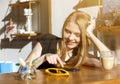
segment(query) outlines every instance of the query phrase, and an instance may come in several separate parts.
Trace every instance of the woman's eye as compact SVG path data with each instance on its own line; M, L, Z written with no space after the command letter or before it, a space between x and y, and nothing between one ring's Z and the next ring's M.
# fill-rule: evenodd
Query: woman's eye
M80 37L80 34L76 34L75 33L76 37Z
M70 33L70 31L66 30L65 31L66 33Z

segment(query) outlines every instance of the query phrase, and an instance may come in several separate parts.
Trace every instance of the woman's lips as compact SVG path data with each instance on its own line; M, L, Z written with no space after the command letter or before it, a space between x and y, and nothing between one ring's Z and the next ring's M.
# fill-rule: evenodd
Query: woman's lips
M67 45L71 45L75 44L75 42L67 42Z

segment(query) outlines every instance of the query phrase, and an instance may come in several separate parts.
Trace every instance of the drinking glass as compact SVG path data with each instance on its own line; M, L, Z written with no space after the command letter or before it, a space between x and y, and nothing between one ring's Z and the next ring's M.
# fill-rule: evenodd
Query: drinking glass
M103 51L99 54L101 54L101 59L102 65L104 70L112 70L114 68L115 62L115 58L114 51Z

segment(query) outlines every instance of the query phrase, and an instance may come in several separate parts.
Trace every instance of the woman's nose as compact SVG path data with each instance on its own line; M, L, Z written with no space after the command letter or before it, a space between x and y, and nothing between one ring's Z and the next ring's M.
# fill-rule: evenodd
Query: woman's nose
M69 36L69 40L73 40L74 38L74 34L72 32Z

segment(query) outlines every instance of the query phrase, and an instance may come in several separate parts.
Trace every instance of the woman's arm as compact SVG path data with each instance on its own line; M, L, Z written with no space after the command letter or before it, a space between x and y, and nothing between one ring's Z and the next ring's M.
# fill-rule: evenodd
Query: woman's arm
M96 67L100 68L102 65L100 61L100 58L96 56L90 55L89 53L89 55L86 59L86 60L83 65L89 66Z
M95 19L94 19L92 20L91 20L90 24L87 29L87 36L91 41L91 43L92 41L94 45L95 43L95 45L100 52L103 51L110 51L110 50L105 44L104 46L104 42L103 44L94 34L93 31L95 28ZM82 65L85 65L97 67L101 67L102 65L99 59L95 57L91 56L89 57L87 57L85 63Z
M91 20L90 24L87 29L87 35L89 39L93 42L100 52L101 51L110 51L110 49L106 46L93 34L93 30L95 29L95 20Z
M33 49L29 55L26 59L25 62L28 63L32 63L32 61L38 58L39 57L40 57L42 50L41 44L38 42ZM18 73L21 73L21 68L22 70L23 66L20 66L19 70L18 68Z
M37 43L29 55L26 59L25 61L28 62L30 62L41 56L42 48L41 44L39 43L41 42L37 42Z

